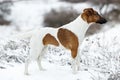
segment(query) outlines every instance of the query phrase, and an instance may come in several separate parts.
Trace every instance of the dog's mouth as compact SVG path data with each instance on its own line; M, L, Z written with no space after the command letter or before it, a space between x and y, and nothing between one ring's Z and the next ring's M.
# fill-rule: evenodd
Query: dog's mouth
M107 22L108 21L104 18L100 18L97 22L96 20L96 23L103 24Z

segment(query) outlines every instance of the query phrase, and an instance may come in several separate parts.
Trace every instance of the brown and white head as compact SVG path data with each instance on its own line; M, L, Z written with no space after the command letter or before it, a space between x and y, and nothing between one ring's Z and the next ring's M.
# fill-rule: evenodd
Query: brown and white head
M93 10L93 8L87 8L85 9L84 9L82 14L81 15L82 19L88 23L88 24L91 23L96 23L103 24L107 22L108 21L99 14L98 13L97 11Z

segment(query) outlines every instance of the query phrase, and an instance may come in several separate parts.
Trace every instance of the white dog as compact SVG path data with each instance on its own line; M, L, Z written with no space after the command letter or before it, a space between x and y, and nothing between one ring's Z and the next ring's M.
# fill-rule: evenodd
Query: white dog
M28 74L28 68L29 64L32 60L36 60L38 64L40 70L44 70L43 69L41 65L41 61L42 55L44 54L43 52L43 48L44 50L45 46L50 45L59 46L57 47L61 46L71 51L71 56L73 60L72 61L72 67L73 73L77 73L76 72L78 69L80 63L79 58L80 58L78 52L79 54L79 50L78 50L84 38L86 32L89 27L92 23L98 23L102 24L107 22L104 18L99 15L96 11L91 8L86 8L88 9L84 9L82 14L79 16L73 21L69 23L58 28L39 28L41 29L31 31L17 37L21 37L25 38L30 37L30 54L28 58L25 63L25 74Z

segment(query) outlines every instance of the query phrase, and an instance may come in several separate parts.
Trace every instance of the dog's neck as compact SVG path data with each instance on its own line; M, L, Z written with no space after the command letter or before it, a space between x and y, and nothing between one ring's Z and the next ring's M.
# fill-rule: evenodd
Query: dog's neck
M81 18L81 15L78 17L73 21L63 26L61 26L70 30L76 34L79 38L84 38L85 34L87 30L91 24L89 24Z

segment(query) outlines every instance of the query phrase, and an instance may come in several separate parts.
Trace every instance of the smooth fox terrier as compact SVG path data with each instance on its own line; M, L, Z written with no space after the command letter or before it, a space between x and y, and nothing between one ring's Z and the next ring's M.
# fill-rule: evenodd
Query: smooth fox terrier
M79 51L80 44L81 44L85 36L85 34L87 30L91 24L96 23L102 24L108 22L103 17L99 15L97 11L96 11L91 8L88 8L84 9L82 14L78 16L75 20L69 23L58 28L42 28L28 32L27 32L24 34L18 37L28 38L27 37L31 38L30 39L30 54L26 60L25 65L25 73L27 76L28 72L28 67L30 62L34 60L36 60L38 64L40 70L44 70L41 65L41 63L42 55L44 54L43 50L46 46L51 45L53 45L57 47L61 47L60 46L71 51L72 63L71 61L72 67L73 74L74 73L76 73L79 67L80 62Z

